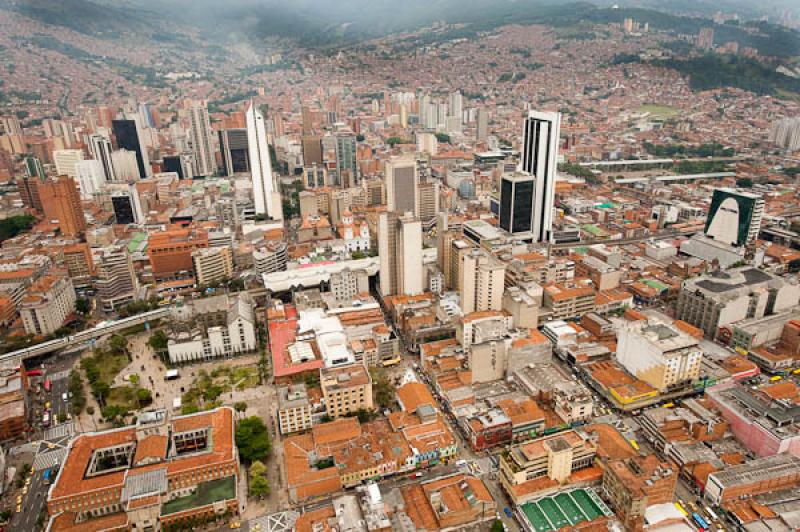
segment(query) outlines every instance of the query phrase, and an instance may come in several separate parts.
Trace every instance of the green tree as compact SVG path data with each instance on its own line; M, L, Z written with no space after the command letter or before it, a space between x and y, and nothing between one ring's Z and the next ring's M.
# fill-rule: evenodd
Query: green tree
M154 332L148 340L148 344L155 352L160 352L167 349L168 343L168 336L163 330L159 329Z
M264 475L257 475L251 477L249 485L249 492L251 496L261 499L269 495L270 493L270 487L269 483L267 479Z
M76 300L76 311L82 314L88 314L91 310L92 306L90 300L86 298L80 298Z
M123 354L127 352L128 340L123 336L118 334L114 334L109 341L109 345L112 351L116 354Z
M372 378L372 383L373 397L376 403L382 408L389 408L392 404L394 400L395 388L391 382L387 374L383 369L374 368L370 371Z
M257 416L252 416L241 420L236 427L235 435L235 439L239 452L242 461L247 464L266 458L270 453L272 448L272 444L264 422Z
M138 401L140 406L146 405L152 402L152 394L150 390L143 388L139 388L136 393Z
M502 521L498 519L496 519L493 523L491 528L490 531L493 532L502 532L504 531L504 527Z
M247 409L248 406L246 402L242 401L234 403L234 407L235 411L240 413L244 413Z
M439 132L438 133L434 133L438 141L444 143L451 143L451 136L445 133Z
M256 476L263 475L267 472L267 468L262 461L256 460L250 465L249 471L251 476Z
M747 177L743 178L736 179L736 183L737 187L746 188L752 188L753 186L753 180L750 178L745 178Z

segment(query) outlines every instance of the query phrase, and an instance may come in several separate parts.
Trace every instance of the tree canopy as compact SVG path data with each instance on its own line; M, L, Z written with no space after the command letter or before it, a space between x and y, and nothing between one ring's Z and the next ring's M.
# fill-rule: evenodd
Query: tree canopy
M236 427L235 439L242 461L248 464L265 458L270 454L272 447L272 443L264 423L259 416L252 416L241 420Z

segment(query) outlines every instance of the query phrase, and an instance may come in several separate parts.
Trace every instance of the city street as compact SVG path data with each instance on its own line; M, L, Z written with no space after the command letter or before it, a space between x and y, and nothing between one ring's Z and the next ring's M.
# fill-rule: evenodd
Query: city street
M22 496L22 509L20 513L15 513L11 522L11 530L23 532L36 532L42 530L43 520L46 519L45 513L46 494L49 486L45 484L43 477L43 471L34 471L26 494Z

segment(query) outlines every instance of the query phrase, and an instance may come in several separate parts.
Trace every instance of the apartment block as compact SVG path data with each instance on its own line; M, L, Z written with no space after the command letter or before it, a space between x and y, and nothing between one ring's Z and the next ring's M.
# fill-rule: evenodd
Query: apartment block
M38 336L46 336L58 330L64 323L69 314L75 310L76 295L71 280L63 275L49 274L42 277L32 284L22 301L19 310L27 333Z
M333 368L321 368L320 373L320 385L323 395L327 414L333 419L362 410L373 410L372 383L370 375L363 363L348 366Z
M310 429L313 425L312 416L312 408L308 395L305 384L301 383L288 386L282 386L278 388L278 414L280 430L282 434L288 434L302 431Z
M233 257L231 247L212 247L214 248L197 249L192 254L192 260L194 269L196 285L201 286L207 286L211 284L221 282L232 278L234 272Z

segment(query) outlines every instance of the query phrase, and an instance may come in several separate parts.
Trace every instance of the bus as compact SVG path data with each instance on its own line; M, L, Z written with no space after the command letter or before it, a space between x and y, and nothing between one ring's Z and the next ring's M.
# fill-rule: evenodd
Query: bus
M382 361L382 366L385 367L389 367L394 366L400 363L401 359L400 357L395 357L397 358L387 359Z
M716 513L708 506L706 506L705 509L707 514L711 517L712 521L718 521L719 519Z
M629 441L631 445L634 449L638 451L639 450L639 446L635 439L630 439Z
M679 502L675 502L674 505L686 518L687 516L688 518L689 514L686 510Z
M697 525L700 530L705 531L709 530L709 524L696 512L692 514L692 518L693 520Z
M783 377L779 375L778 375L771 377L769 380L772 382L776 382L782 380Z
M665 408L669 409L674 407L675 406L673 402L670 402L663 404L662 407Z

